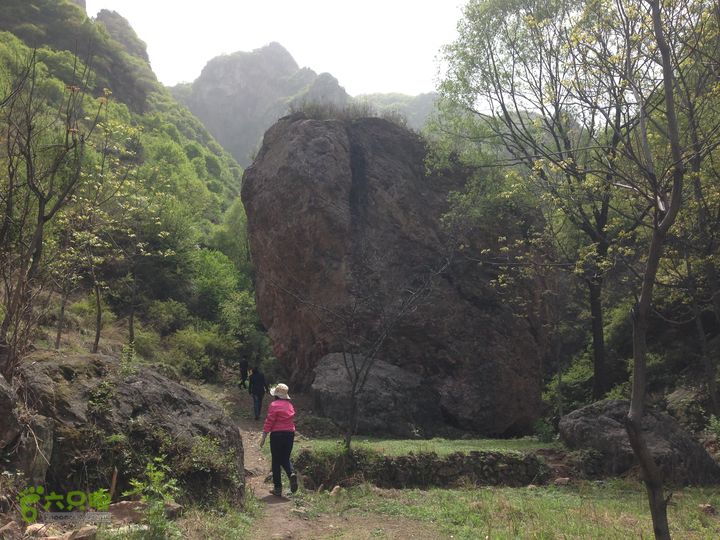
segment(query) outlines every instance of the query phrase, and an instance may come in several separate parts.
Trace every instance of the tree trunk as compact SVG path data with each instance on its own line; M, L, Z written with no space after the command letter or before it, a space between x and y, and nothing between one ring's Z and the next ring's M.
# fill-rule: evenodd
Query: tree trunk
M66 292L63 292L62 297L59 316L58 321L56 337L55 342L55 348L57 351L60 347L63 325L64 327L64 322L66 306L68 296Z
M631 403L626 422L626 428L631 446L642 470L642 478L646 487L655 536L658 540L669 540L670 536L667 518L667 501L664 495L662 474L648 449L642 429L646 389L646 371L647 333L653 289L662 251L665 235L662 231L656 229L653 232L641 288L641 292L633 313L633 379Z
M711 405L711 412L716 415L718 414L718 397L717 399L716 367L714 362L710 357L708 353L708 348L706 335L704 325L702 319L702 314L696 298L693 292L692 301L692 306L695 322L696 331L700 348L701 361L705 371L707 380L707 389Z
M102 309L100 291L100 285L96 282L94 286L95 297L96 307L96 320L95 337L92 350L94 354L98 352L101 332L102 318Z
M134 321L135 309L134 305L131 304L128 324L129 328L129 344L133 344L135 340Z
M602 293L603 281L601 277L588 280L589 298L591 316L593 343L593 386L592 393L593 399L597 400L602 399L607 390L606 360L605 357L603 315L602 310Z

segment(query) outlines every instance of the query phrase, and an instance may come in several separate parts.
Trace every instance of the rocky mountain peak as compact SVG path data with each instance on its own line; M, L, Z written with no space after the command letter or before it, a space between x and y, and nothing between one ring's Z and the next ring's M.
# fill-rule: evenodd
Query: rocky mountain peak
M140 39L130 24L128 20L118 13L114 11L103 9L97 14L96 21L104 26L110 36L115 40L122 44L128 53L133 56L141 59L149 64L149 59L147 51L146 43Z
M315 101L331 102L342 106L350 99L346 92L330 74L317 75L313 70L305 67L301 68L287 50L276 41L249 52L239 52L214 58L207 63L198 79L188 85L178 85L172 89L174 96L199 117L214 136L242 165L249 165L252 155L257 148L266 129L287 112L292 103Z

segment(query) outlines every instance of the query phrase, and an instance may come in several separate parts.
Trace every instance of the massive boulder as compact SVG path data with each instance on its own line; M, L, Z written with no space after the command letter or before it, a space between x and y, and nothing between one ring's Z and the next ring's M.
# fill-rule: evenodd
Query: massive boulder
M380 433L405 438L409 438L439 431L444 422L437 405L438 395L434 388L428 385L420 374L408 371L375 358L362 390L358 394L358 419L357 432L364 434ZM346 363L354 360L359 367L372 359L362 357L351 357L337 353L332 353L322 358L314 370L316 375L311 387L317 411L324 416L334 419L345 428L350 417L351 399L351 382L347 377Z
M626 473L636 464L634 455L625 428L625 422L630 404L624 400L606 400L580 408L563 417L559 424L560 435L565 444L574 449L593 449L602 455L602 462L605 466L605 473L614 475ZM650 452L663 473L665 480L675 484L713 484L720 481L720 466L713 460L702 446L669 415L648 409L643 419L643 432Z
M449 191L461 188L466 178L455 170L428 176L425 166L426 149L422 140L404 128L382 119L314 120L298 114L283 118L266 133L262 147L253 165L245 171L242 196L248 219L249 242L257 274L256 289L258 312L272 339L275 354L290 372L294 383L307 387L311 384L318 361L328 353L339 352L352 341L371 343L389 330L377 358L420 376L439 397L425 414L442 414L446 421L461 428L492 434L513 434L527 431L539 414L541 384L539 354L526 322L514 316L489 285L494 274L465 257L450 258L450 243L440 226ZM411 308L403 311L402 305L414 291L427 291Z
M109 487L115 468L118 472L118 494L128 486L130 479L143 477L146 465L153 462L154 457L164 455L171 474L179 480L184 496L190 499L208 499L221 492L240 498L244 491L243 445L238 429L222 410L182 385L146 368L123 365L116 358L100 355L57 356L29 359L23 363L18 376L24 383L22 401L25 405L28 428L19 436L6 456L10 458L10 467L23 471L36 485L43 484L53 489L70 490L85 486L95 489Z
M16 415L16 398L13 390L4 377L0 373L0 453L12 442L14 441L19 434L21 429L20 424Z

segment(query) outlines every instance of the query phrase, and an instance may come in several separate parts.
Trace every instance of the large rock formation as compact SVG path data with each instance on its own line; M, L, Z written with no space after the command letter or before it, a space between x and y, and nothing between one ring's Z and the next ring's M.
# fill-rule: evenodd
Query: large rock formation
M348 95L333 77L328 74L317 74L309 68L300 68L288 51L276 42L250 52L239 52L214 58L207 63L199 78L189 85L180 85L172 89L177 99L185 104L205 125L222 146L231 153L241 165L247 165L251 160L251 154L256 151L265 130L281 116L286 114L291 103L310 100L342 105L348 101Z
M410 438L437 432L444 422L437 405L438 395L434 388L427 384L421 374L403 369L380 360L375 360L358 400L359 409L357 431L364 434L380 433L405 438ZM351 385L348 379L345 364L346 357L339 353L332 353L322 358L315 369L315 379L312 385L312 391L315 401L315 407L321 415L335 419L346 428L350 414L350 403ZM355 358L359 365L369 360L366 358Z
M116 358L99 355L58 356L31 359L22 364L19 377L23 382L22 404L26 427L4 450L3 456L10 459L9 467L23 471L28 479L36 484L66 490L88 485L91 489L109 488L115 466L119 472L118 493L127 487L129 479L143 477L145 467L155 456L166 455L166 463L183 488L183 497L204 499L222 491L238 498L244 491L243 445L238 429L220 408L181 385L149 369L121 366Z
M297 114L282 119L267 132L257 158L245 175L242 195L247 214L250 245L257 274L257 302L259 314L272 340L275 353L291 373L294 382L309 387L319 359L355 341L372 342L386 330L392 330L377 356L384 361L421 376L438 397L428 415L442 414L450 424L495 435L525 432L539 414L541 380L538 353L525 322L513 316L487 283L493 274L467 259L458 258L433 281L428 293L394 322L388 322L411 293L422 288L431 274L444 266L450 250L440 227L440 217L447 209L447 194L465 181L456 172L426 177L424 162L426 150L422 140L399 126L377 118L319 121Z
M567 415L560 420L559 428L561 439L572 449L593 449L601 454L606 474L624 474L635 465L635 458L625 428L625 421L629 408L629 403L624 400L607 400L586 406ZM643 420L643 430L649 450L661 469L666 481L676 484L713 484L720 481L720 468L703 447L669 415L648 409Z

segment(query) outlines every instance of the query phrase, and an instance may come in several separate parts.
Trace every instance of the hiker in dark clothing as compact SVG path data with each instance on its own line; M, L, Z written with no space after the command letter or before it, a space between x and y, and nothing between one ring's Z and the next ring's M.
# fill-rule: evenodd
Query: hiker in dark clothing
M246 388L246 382L248 379L248 360L240 360L239 366L241 381L239 386L242 388Z
M249 378L249 386L248 391L253 397L254 414L255 420L258 420L260 416L262 405L262 401L265 394L269 392L269 389L264 375L258 366L253 368Z

